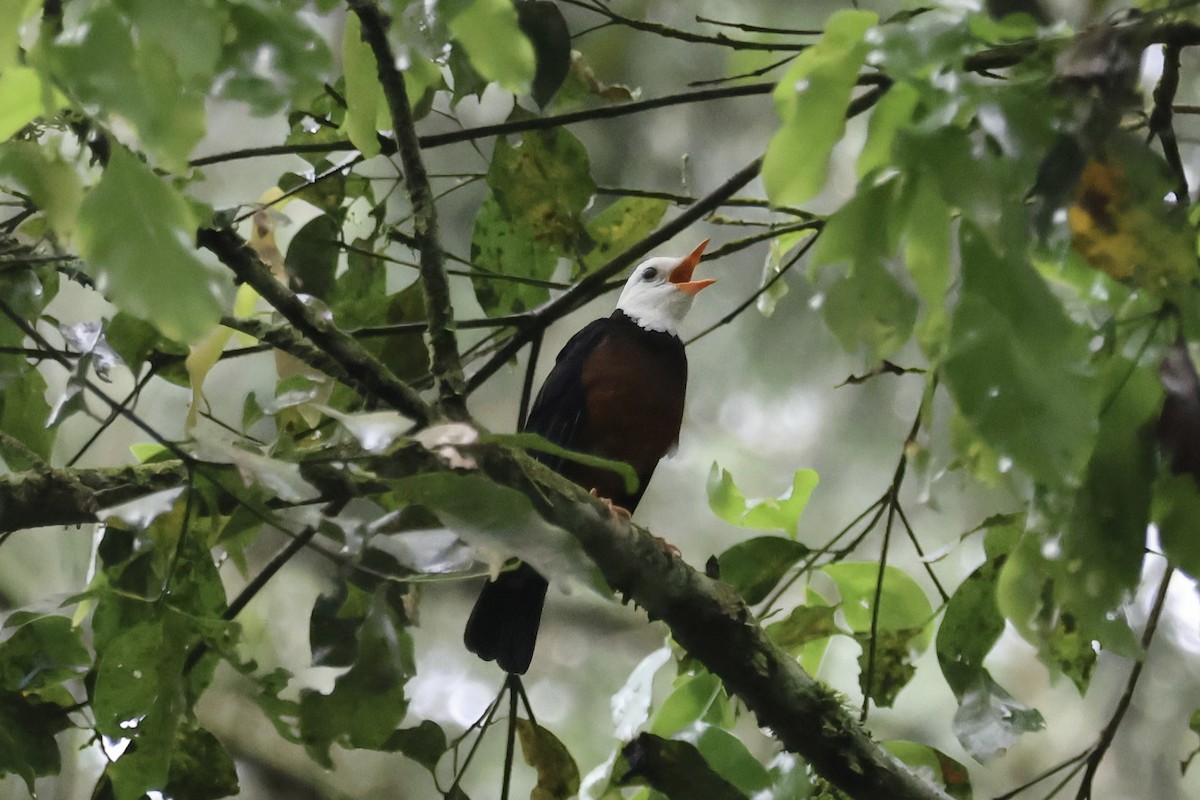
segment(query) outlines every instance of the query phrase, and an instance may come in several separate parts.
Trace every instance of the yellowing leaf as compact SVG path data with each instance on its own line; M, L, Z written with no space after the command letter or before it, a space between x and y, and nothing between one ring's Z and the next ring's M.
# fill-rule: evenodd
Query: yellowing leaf
M1068 209L1068 222L1074 247L1092 267L1123 283L1157 292L1164 292L1189 282L1197 276L1195 232L1178 214L1174 214L1162 201L1163 194L1141 164L1127 163L1123 153L1111 153L1092 159L1085 168L1076 187L1075 201Z

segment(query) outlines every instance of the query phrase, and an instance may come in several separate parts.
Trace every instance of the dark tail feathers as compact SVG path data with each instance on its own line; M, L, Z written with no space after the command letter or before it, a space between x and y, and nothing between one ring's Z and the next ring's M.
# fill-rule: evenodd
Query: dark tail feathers
M466 647L482 659L495 662L508 673L525 674L533 657L548 581L527 564L522 563L515 569L501 573L496 579L485 584L473 608L464 633Z

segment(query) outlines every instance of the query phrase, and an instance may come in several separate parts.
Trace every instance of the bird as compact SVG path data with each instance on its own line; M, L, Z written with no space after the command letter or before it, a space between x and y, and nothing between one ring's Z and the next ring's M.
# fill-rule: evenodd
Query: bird
M716 281L712 279L693 280L693 273L708 243L707 239L683 257L654 257L640 263L631 273L610 316L592 321L567 341L539 391L523 428L567 449L630 464L639 479L636 490L630 492L619 472L541 453L535 457L555 471L611 504L616 513L633 514L660 460L677 445L682 420L687 379L687 357L677 330L698 292ZM464 634L465 647L485 661L495 661L507 674L525 674L532 660L549 581L524 561L484 585L470 615Z

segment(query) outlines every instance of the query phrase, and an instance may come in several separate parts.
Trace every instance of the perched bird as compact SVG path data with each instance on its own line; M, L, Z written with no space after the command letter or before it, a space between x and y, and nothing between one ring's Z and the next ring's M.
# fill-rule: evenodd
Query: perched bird
M637 490L630 494L618 472L541 454L538 459L567 478L632 514L659 462L677 443L683 412L687 375L686 353L676 328L691 307L695 294L715 281L691 279L708 241L704 241L684 258L657 257L644 261L631 273L612 315L592 322L573 336L563 348L536 399L524 427L565 448L630 464L639 478ZM467 648L485 660L495 660L506 672L524 674L532 659L548 580L525 563L484 585L467 624L464 639Z

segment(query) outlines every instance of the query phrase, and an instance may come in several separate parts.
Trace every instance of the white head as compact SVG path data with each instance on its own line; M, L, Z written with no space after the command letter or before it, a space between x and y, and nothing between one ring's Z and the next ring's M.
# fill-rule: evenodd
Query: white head
M678 326L691 307L695 294L716 280L710 279L691 281L692 274L708 242L706 239L688 255L682 258L670 257L655 257L642 262L631 274L618 300L617 307L644 329L678 335Z

